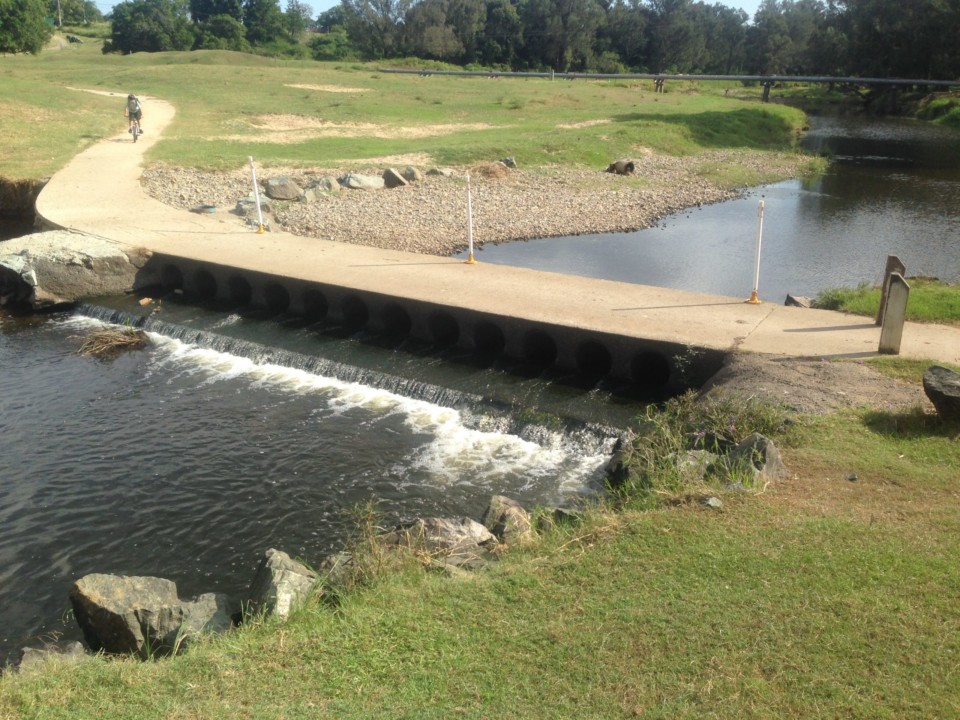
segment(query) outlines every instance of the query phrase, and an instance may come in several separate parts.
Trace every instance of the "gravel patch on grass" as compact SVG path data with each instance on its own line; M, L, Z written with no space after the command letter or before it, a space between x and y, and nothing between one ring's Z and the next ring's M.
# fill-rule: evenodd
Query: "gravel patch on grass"
M402 188L369 192L356 190L322 193L312 202L272 202L271 226L297 235L447 257L467 247L466 174L470 171L475 246L527 239L636 230L652 226L663 217L677 211L736 197L739 192L718 186L700 173L719 164L736 164L765 179L798 176L806 159L800 155L725 150L684 157L648 154L635 158L636 174L622 177L602 170L553 166L486 174L486 166L453 168L453 177L424 175L423 179ZM170 206L187 209L209 204L228 212L253 189L247 168L225 174L161 166L144 171L142 182L148 194ZM312 179L352 172L380 175L385 168L358 165L350 168L268 168L257 171L260 183L284 173L303 187Z

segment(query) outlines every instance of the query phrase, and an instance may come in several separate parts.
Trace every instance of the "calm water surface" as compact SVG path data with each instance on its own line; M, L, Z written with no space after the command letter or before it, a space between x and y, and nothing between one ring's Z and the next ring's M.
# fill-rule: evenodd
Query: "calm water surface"
M749 190L744 198L681 213L665 218L657 227L635 232L546 239L487 246L477 253L477 260L571 274L748 298L753 287L759 200L764 201L759 297L779 304L788 293L811 296L824 289L880 281L888 253L900 256L910 275L934 276L950 282L960 282L960 132L914 121L852 118L814 118L804 143L834 159L826 175L812 180L792 180Z

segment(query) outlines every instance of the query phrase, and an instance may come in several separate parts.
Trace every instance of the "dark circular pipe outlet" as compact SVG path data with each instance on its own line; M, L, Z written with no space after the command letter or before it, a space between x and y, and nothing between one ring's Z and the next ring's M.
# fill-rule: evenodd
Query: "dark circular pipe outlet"
M168 264L162 267L160 278L160 282L163 289L170 290L183 289L184 280L182 273L178 266Z
M412 321L410 316L406 309L396 303L389 303L382 310L381 317L385 336L394 340L401 340L409 336L412 328Z
M437 312L430 315L428 319L428 326L431 339L436 346L443 347L448 347L456 345L460 337L460 328L458 323L454 317L447 313L443 312Z
M199 269L193 274L193 285L195 294L202 300L208 300L216 297L218 292L218 288L216 280L210 272L205 270Z
M592 380L604 378L610 373L612 366L612 356L604 345L596 341L586 341L577 348L576 359L578 373L584 377Z
M322 320L327 316L329 309L329 304L327 298L321 291L314 289L309 289L304 292L303 299L304 314L307 319L313 321Z
M249 282L244 278L238 276L234 276L229 279L228 283L230 298L234 303L243 306L249 305L253 294L252 288Z
M286 288L278 283L270 283L264 288L265 301L268 309L273 313L283 313L290 307L290 294Z
M357 295L346 295L341 302L341 307L344 326L352 330L358 330L366 326L369 320L369 309L365 301Z
M524 337L522 345L525 362L536 368L546 368L555 362L558 352L556 343L551 336L541 330L530 330Z
M504 333L500 327L490 322L482 322L476 325L474 333L474 338L475 352L480 355L487 356L493 356L501 354L504 350L506 346L506 341Z
M665 389L669 383L671 374L671 369L669 361L663 354L650 351L637 354L631 362L631 375L635 384L646 391L657 391Z

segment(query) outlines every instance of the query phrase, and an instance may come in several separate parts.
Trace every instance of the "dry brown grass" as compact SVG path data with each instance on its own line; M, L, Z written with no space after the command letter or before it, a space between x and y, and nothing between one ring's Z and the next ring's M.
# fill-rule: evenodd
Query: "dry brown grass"
M83 339L83 343L78 350L78 354L103 359L112 359L124 352L141 349L148 344L148 337L144 331L131 328L127 328L120 330L109 328L105 328L92 332Z

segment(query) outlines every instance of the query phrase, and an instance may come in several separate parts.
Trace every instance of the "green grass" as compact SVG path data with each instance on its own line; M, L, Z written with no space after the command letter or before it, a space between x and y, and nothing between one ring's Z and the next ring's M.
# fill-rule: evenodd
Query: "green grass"
M341 598L338 607L310 606L285 623L268 622L196 646L183 656L154 663L95 660L0 682L0 716L15 718L452 718L633 718L946 718L960 715L960 630L955 607L960 584L954 561L960 551L960 510L953 495L960 468L956 428L941 427L932 416L848 413L804 421L798 443L783 452L792 477L759 495L728 495L721 513L689 504L643 511L591 512L581 526L551 530L535 546L510 551L492 568L461 581L424 573L408 564Z
M945 283L930 278L907 278L910 289L907 311L907 320L960 326L960 285ZM881 292L879 287L864 284L854 288L842 288L825 290L818 294L815 303L816 307L824 309L837 310L848 313L875 317L878 313Z
M161 142L152 149L147 161L211 169L241 167L249 154L266 166L337 167L387 155L425 152L438 164L466 164L512 156L525 168L559 163L604 168L613 160L649 149L677 155L691 155L707 149L729 147L766 152L793 152L797 130L805 120L799 111L675 85L676 92L657 95L649 89L619 82L435 77L381 73L373 65L284 60L220 51L102 56L98 39L90 38L83 44L48 50L37 57L5 57L0 82L0 128L9 140L0 156L0 176L37 177L54 172L85 146L115 131L122 124L120 99L96 96L70 87L161 97L175 104L177 116ZM254 125L272 113L361 129L353 132L289 142ZM295 87L291 84L351 89L357 92L329 92ZM737 177L738 185L767 178ZM145 102L145 122L151 109Z

